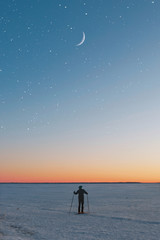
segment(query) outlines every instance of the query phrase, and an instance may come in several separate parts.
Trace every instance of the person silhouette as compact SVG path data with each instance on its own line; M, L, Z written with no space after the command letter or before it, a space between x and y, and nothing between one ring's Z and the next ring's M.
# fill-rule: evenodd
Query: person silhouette
M77 192L74 191L74 194L77 195L78 193L78 204L79 202L78 207L78 213L83 213L84 207L84 194L88 194L87 195L89 194L81 187L83 186L79 186L79 190L75 191Z

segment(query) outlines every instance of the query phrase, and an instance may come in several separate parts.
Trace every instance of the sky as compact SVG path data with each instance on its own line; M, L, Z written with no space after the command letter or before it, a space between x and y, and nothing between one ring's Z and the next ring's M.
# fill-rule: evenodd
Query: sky
M160 182L160 126L160 0L35 0L0 0L0 182L128 182Z

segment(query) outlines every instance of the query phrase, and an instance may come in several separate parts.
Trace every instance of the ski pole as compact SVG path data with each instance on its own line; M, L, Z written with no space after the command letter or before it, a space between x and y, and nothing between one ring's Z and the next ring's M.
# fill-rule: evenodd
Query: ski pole
M69 211L69 215L71 212L72 207L74 196L74 194L73 194L71 202L70 210Z
M88 196L87 194L87 201L88 209L88 213L90 213L89 205L89 201Z

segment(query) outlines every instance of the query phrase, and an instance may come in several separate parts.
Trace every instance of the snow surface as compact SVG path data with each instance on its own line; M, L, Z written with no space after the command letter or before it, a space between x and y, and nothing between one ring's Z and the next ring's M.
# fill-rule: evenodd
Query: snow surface
M65 240L93 240L97 239L114 240L156 240L160 239L160 184L84 184L83 187L89 193L88 197L89 203L90 213L82 215L76 214L78 202L77 195L74 196L72 209L70 215L69 212L74 190L77 190L79 184L0 184L0 240ZM88 212L87 198L85 195L85 212Z

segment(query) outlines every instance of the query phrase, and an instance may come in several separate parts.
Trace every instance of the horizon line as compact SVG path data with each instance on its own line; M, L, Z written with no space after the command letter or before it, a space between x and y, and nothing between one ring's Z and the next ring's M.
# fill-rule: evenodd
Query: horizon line
M160 182L149 182L133 181L126 181L122 182L124 181L110 182L105 181L103 182L104 181L100 182L100 181L95 182L97 181L93 182L88 181L80 182L82 181L73 182L75 181L71 182L58 182L60 181L56 182L17 182L11 181L9 182L0 182L0 184L146 184L144 183L152 184L156 183L159 184Z

